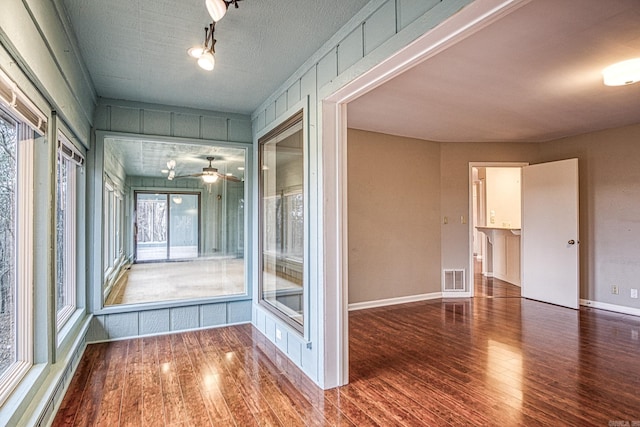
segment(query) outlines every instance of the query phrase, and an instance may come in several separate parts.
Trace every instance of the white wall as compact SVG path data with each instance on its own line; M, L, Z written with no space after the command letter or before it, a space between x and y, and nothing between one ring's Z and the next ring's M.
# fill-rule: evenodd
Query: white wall
M521 227L521 168L493 167L487 167L485 173L486 214L487 226L492 227L514 228L517 229Z

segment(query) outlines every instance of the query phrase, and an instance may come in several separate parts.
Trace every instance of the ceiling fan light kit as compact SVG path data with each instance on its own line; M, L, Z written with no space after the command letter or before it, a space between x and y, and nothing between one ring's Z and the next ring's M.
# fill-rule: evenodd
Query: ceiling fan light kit
M196 46L192 47L187 50L188 55L196 59L199 66L203 69L211 72L215 66L215 47L216 39L214 38L215 24L224 17L231 3L238 9L238 0L205 0L205 5L208 12L213 20L209 27L205 27L205 38L202 46Z
M182 178L201 178L204 184L212 184L218 181L219 178L234 182L241 182L242 180L234 176L230 173L223 174L219 172L217 168L213 167L212 163L215 159L215 157L209 156L206 158L208 162L209 160L209 165L203 168L202 172L194 174L177 176L172 177L177 179Z

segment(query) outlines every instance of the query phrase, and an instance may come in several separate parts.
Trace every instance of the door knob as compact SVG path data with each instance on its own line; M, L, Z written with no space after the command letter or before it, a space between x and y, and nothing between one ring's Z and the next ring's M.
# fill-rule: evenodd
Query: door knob
M568 241L569 246L570 245L574 245L576 243L575 240L572 239Z

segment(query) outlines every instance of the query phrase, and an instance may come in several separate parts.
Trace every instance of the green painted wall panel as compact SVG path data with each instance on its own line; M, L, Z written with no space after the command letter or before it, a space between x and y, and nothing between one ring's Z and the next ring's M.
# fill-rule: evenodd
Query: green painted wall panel
M364 25L364 47L365 55L368 54L396 33L396 0L389 0L368 19L367 20Z
M338 74L342 73L347 69L358 61L363 57L364 48L363 45L363 26L359 26L351 32L338 46L337 54L338 68Z

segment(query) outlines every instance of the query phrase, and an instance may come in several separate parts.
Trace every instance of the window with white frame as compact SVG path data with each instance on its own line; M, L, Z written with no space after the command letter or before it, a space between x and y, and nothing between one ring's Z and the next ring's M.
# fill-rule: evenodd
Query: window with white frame
M57 164L56 183L57 195L56 199L56 316L58 329L62 328L76 309L77 271L76 267L77 211L77 177L78 169L84 164L84 158L73 145L64 135L59 134Z
M5 400L32 364L33 358L32 306L31 297L32 292L33 226L33 157L34 131L21 120L19 115L10 112L7 105L0 101L0 209L1 213L0 218L0 404Z
M122 260L123 254L122 224L123 206L123 197L121 192L117 190L115 184L106 177L104 187L103 213L104 223L103 253L104 255L104 275L105 279L109 279L115 269ZM107 287L110 280L106 280L103 286Z

